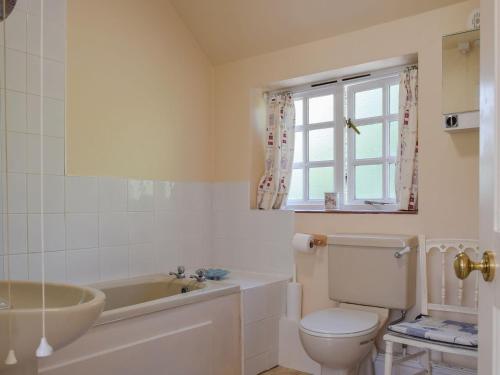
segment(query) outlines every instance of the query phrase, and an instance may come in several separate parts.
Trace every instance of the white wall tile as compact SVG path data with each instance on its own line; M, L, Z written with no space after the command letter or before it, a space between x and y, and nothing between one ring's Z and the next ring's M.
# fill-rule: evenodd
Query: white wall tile
M26 136L25 134L7 131L6 134L6 139L8 147L7 150L7 168L9 172L15 172L24 173L26 170L26 158L27 154L26 145Z
M65 166L64 159L65 161L64 146L64 138L48 137L44 137L45 146L44 149L44 173L58 175L65 175Z
M223 183L216 183L212 184L213 204L214 209L219 210L249 210L249 200L250 194L248 182L225 182Z
M41 57L29 54L27 61L28 66L27 75L27 85L28 93L37 95L41 95L55 99L64 100L65 88L65 68L63 63L56 61L44 58L43 63L43 77L44 91L42 95L41 90L41 84L40 80L41 66Z
M41 84L40 79L41 61L40 57L32 55L28 55L27 64L27 76L26 80L27 84L27 93L38 95L41 95Z
M62 138L64 137L64 101L45 97L44 99L44 135ZM27 132L35 134L40 134L40 117L41 113L40 106L40 96L31 94L27 94Z
M44 212L49 213L64 213L65 195L64 176L44 175ZM41 195L40 191L41 183L41 175L27 174L27 196L28 212L33 213L41 213L40 201Z
M173 182L165 181L154 181L154 188L155 202L154 206L155 210L176 210L176 197L178 194L179 189L177 183Z
M40 15L41 13L41 4L40 0L23 0L27 2L28 12L31 14L36 15Z
M8 90L5 93L6 104L7 108L5 112L6 118L6 129L18 132L25 132L27 127L26 114L26 94L14 91Z
M37 14L31 14L29 13L27 17L27 50L29 54L40 56L41 42L40 32L41 28L41 17Z
M44 145L43 158L43 173L47 174L60 175L64 175L64 138L60 138L45 136L43 138ZM40 135L32 134L27 134L27 164L26 169L28 173L41 173L41 139Z
M67 249L75 249L98 248L98 214L66 214L66 223Z
M6 47L21 51L26 51L26 29L27 15L24 11L18 10L16 4L16 7L12 13L7 18L5 22L5 31Z
M45 250L50 251L65 250L66 247L65 222L64 214L44 214L44 230ZM41 251L41 214L28 214L28 250L31 252L37 252Z
M194 236L188 236L183 238L180 244L180 251L179 253L180 263L187 267L192 268L198 268L206 265L209 263L208 252L210 248L209 243L206 242L201 238Z
M175 271L177 266L181 264L180 257L179 253L181 253L179 249L180 245L174 242L165 244L156 243L155 246L156 248L158 272L167 273L171 271Z
M49 252L45 253L45 279L49 282L66 282L66 251L56 251L54 252ZM32 253L28 255L29 271L29 279L35 281L39 281L42 279L41 260L42 256L41 253Z
M65 100L65 66L63 63L50 60L44 58L44 91L43 95L49 97L56 99Z
M9 213L26 213L27 211L26 198L27 194L26 183L26 175L19 173L14 174L12 173L7 175L8 189L8 209Z
M153 232L154 230L154 217L153 213L147 212L128 212L129 224L129 244L152 243L154 240Z
M8 229L9 235L9 248L11 254L19 253L23 253L27 252L27 214L8 214L9 225Z
M183 182L177 184L177 188L179 191L178 207L176 207L180 210L198 210L211 210L212 206L212 194L211 185L207 183L199 183Z
M66 194L66 212L74 213L79 212L98 212L98 181L97 177L73 177L69 176L65 178Z
M66 32L62 26L58 24L53 22L45 23L44 34L44 56L47 58L56 60L60 62L65 62L65 56Z
M154 208L154 185L153 181L147 180L128 180L128 211L152 211Z
M4 264L9 258L10 270L10 279L19 280L28 280L28 261L27 254L14 254L4 258ZM7 268L5 268L5 277L8 277Z
M26 173L41 173L42 168L41 161L41 140L39 135L26 134ZM44 146L44 150L46 149Z
M56 60L60 62L65 62L65 53L66 33L63 27L58 23L50 22L44 24L44 57L50 59ZM41 38L40 29L41 17L37 14L28 14L28 29L27 46L29 53L37 56L41 56L41 44L40 46Z
M66 1L56 0L45 0L44 4L45 8L44 12L45 18L45 23L54 23L64 28L66 27L66 23L67 3Z
M106 247L100 248L100 276L102 281L109 280L114 280L118 279L127 278L129 274L129 255L128 246L120 246L116 247Z
M5 152L0 152L0 171L3 173L7 170L6 165ZM5 150L5 145L6 145L5 141L6 135L4 130L0 130L0 146L1 150Z
M177 242L177 240L181 238L179 231L178 213L173 211L156 211L155 214L154 231L155 241L160 244L167 244Z
M67 251L66 255L67 265L67 280L72 283L81 284L87 284L96 282L100 280L99 270L100 266L99 257L99 249L95 249L75 250Z
M117 212L115 213L110 213L100 214L99 221L100 247L110 247L114 246L127 245L129 240L129 224L127 212Z
M16 3L16 7L14 8L14 12L17 11L29 12L28 11L28 0L18 0Z
M239 246L233 242L225 238L212 238L212 263L217 266L221 267L234 268L238 268L237 265L238 264L235 251L235 246Z
M44 169L43 174L64 175L64 138L60 138L45 136L43 138L44 145L43 158L43 167ZM26 134L27 141L27 165L26 169L28 173L41 173L41 139L40 135L34 134Z
M7 49L6 58L6 65L8 73L6 79L6 88L11 90L15 90L21 92L25 92L27 79L26 74L26 66L27 56L25 52L21 52L11 49Z
M129 245L130 257L130 276L137 276L149 274L157 272L156 259L155 253L154 249L153 244L139 244L135 245Z
M5 81L4 80L5 68L5 64L0 64L0 88L5 89L6 87ZM4 59L5 53L4 48L0 48L0 61L4 61ZM0 35L1 37L1 33Z
M123 178L111 177L98 177L99 191L99 212L127 212L127 180Z
M0 91L0 113L5 113L5 102L4 98L6 94L6 90L3 88L1 88ZM2 132L4 131L6 127L5 124L5 120L3 115L1 116L0 117L0 129ZM2 71L1 73L2 67L0 63L0 74L2 74ZM4 149L2 144L2 150Z

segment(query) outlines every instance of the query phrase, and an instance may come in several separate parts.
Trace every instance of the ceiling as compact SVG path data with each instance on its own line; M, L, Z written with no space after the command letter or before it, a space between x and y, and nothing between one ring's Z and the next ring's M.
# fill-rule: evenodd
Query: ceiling
M213 63L219 64L313 41L419 13L460 2L461 0L170 0L178 13Z

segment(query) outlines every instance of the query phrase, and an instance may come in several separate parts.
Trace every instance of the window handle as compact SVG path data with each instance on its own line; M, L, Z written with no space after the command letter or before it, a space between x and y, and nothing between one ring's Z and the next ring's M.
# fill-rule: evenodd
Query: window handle
M387 202L384 202L368 200L366 200L365 199L364 204L371 205L388 205L391 203Z
M359 135L361 134L357 126L352 122L351 118L347 119L345 121L347 127L353 130Z

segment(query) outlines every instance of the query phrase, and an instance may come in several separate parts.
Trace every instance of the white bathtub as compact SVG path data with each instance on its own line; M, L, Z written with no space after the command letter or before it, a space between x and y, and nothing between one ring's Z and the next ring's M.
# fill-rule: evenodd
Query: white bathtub
M198 283L191 279L177 280L173 276L161 275L144 277L92 285L107 294L107 307L93 328L76 342L40 362L39 373L49 375L135 375L139 374L150 375L162 374L175 375L239 375L241 368L240 306L240 289L238 285L222 282L212 282Z

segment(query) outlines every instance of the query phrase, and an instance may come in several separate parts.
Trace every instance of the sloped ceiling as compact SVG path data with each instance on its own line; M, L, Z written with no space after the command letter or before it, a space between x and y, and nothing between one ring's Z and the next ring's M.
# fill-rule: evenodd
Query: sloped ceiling
M276 50L348 32L460 2L461 0L170 0L178 13L213 63L219 64Z

